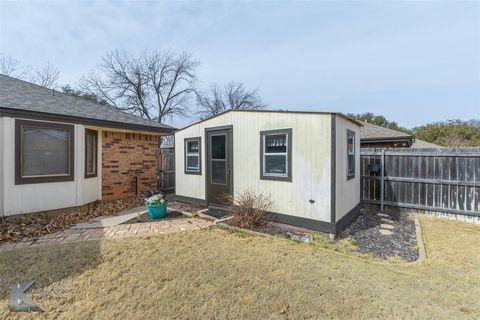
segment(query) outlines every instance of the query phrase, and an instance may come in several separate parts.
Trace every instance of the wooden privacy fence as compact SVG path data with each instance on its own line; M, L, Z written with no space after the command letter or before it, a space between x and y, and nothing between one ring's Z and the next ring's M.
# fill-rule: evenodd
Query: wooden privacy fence
M159 157L159 179L160 189L163 191L174 191L175 185L175 160L174 147L161 147Z
M385 151L384 204L397 207L423 210L480 217L479 199L480 195L480 148L440 148L436 149L390 149ZM361 201L367 203L380 204L380 180L381 150L375 149L361 149Z

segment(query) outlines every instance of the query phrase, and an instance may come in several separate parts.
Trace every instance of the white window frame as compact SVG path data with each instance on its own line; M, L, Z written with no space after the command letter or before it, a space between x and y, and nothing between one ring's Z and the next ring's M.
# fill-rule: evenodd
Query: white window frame
M185 138L185 142L184 147L185 147L184 170L186 174L201 174L201 137L195 137L193 138ZM188 157L197 157L198 159L198 168L196 169L188 168ZM197 142L198 144L198 152L188 152L188 146L189 142Z
M291 144L292 138L292 129L282 129L278 130L261 131L261 135L261 174L261 179L270 180L291 181L291 166L292 148ZM266 156L285 156L285 165L286 171L284 174L266 173ZM285 135L286 148L286 152L282 152L270 153L266 152L267 148L266 143L266 137L273 135Z

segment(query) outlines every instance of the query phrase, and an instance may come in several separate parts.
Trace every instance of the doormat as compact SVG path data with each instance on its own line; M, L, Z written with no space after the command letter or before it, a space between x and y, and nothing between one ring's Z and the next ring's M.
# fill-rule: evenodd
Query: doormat
M228 213L223 211L213 209L209 209L205 211L202 211L202 214L207 214L205 215L211 216L215 218L220 219L225 217L228 216Z

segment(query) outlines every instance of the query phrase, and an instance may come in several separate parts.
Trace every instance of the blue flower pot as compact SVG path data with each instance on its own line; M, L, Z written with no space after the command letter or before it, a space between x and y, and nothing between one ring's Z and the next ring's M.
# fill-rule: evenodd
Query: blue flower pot
M148 212L148 216L152 219L159 219L164 218L167 214L167 203L159 205L147 205Z

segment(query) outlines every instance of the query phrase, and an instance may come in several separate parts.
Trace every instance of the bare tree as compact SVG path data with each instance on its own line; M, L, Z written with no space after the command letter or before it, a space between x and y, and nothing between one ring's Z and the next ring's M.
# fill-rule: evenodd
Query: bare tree
M261 109L266 107L258 93L258 89L252 90L246 90L243 84L238 82L230 82L222 88L217 84L212 84L207 92L197 92L197 102L198 110L197 112L201 118L206 118L230 109L248 109L252 110L257 109Z
M3 55L5 54L0 54L0 73L9 76L17 78L21 78L25 77L29 70L26 66L22 65L20 61L16 59L9 56Z
M0 59L0 73L13 77L20 79L28 80L36 84L49 88L54 88L58 80L60 74L59 70L55 67L48 61L42 65L37 65L32 69L29 65L24 65L18 60L9 56L1 54Z
M170 135L168 136L163 136L161 140L161 146L167 147L165 146L171 147L169 146L174 146L174 135Z
M177 116L184 116L187 109L191 94L194 90L194 86L197 80L196 75L196 70L199 63L193 58L191 54L186 52L176 55L169 51L163 52L155 51L142 53L137 57L128 54L124 51L117 50L108 53L103 59L98 72L91 72L83 77L81 87L83 91L94 95L105 101L117 109L163 123L169 118Z
M198 109L197 113L199 114L200 118L207 118L211 116L222 112L228 109L224 96L222 88L217 84L212 84L207 92L197 92L197 103Z
M55 67L48 61L43 65L36 65L32 72L31 81L41 86L49 88L54 88L56 85L60 74L59 70Z

